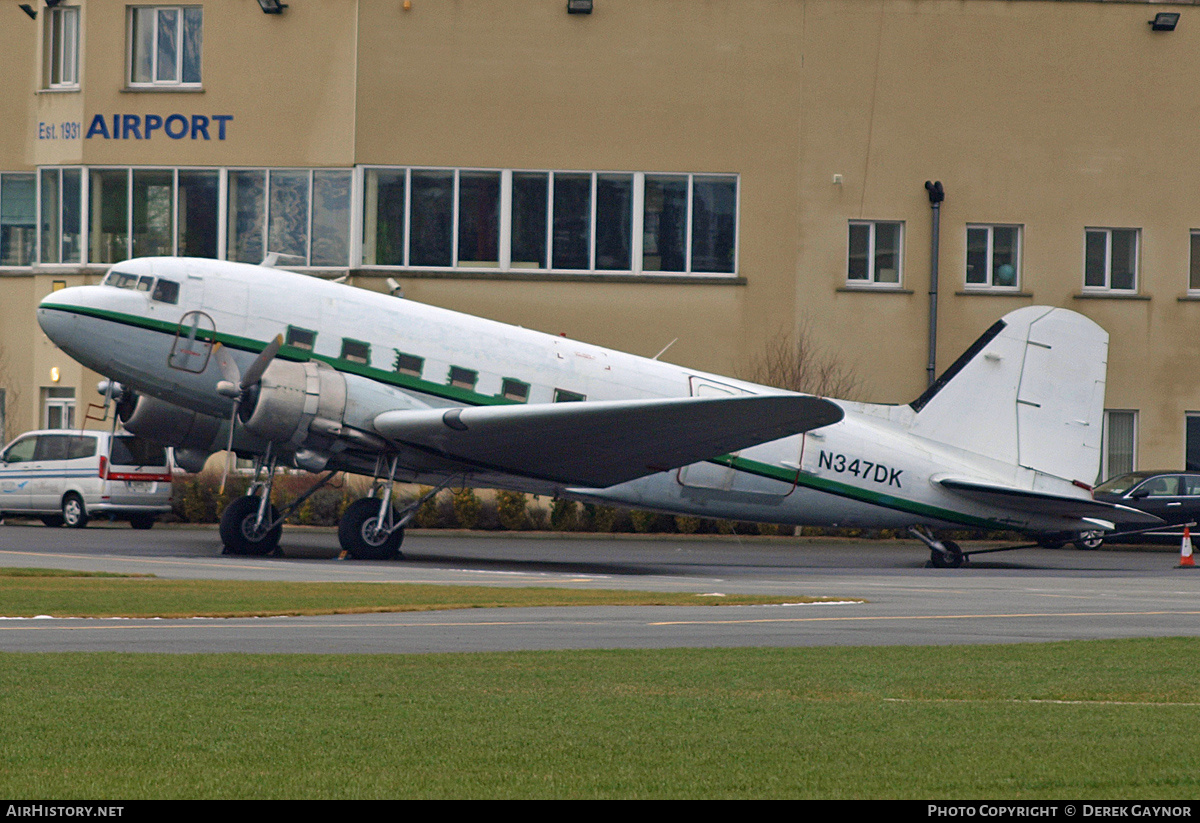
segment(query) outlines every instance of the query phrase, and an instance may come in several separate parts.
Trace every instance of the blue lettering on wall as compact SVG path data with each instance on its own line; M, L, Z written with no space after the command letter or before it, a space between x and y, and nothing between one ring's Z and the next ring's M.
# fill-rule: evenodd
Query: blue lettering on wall
M85 139L124 140L150 140L163 135L173 140L185 139L210 141L214 139L220 141L226 140L228 124L234 119L232 115L187 115L176 113L165 117L154 114L139 115L135 114L112 114L110 118L100 114L94 115L85 135Z

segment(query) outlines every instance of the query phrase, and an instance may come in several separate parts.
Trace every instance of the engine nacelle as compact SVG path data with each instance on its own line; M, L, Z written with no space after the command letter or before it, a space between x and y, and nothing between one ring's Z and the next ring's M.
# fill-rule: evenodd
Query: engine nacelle
M198 413L152 397L143 395L138 397L131 414L124 420L125 429L136 435L171 447L213 451L222 449L226 446L221 434L227 439L226 422L214 417Z
M297 447L305 446L311 433L322 435L336 434L341 427L346 407L347 391L345 378L338 372L320 361L309 361L301 363L275 360L268 366L251 397L244 401L239 413L247 431L261 438L278 443L288 442Z

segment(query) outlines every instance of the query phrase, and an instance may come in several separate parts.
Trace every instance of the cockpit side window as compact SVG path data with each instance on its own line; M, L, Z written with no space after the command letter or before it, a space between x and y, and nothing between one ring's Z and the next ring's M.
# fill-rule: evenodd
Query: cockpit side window
M118 288L138 289L140 276L118 271L114 269L109 272L101 284Z
M179 284L173 281L164 279L159 279L152 293L152 299L162 302L172 304L177 304L179 296Z
M139 278L135 287L137 291L146 292L151 291L153 284L153 277L143 276Z

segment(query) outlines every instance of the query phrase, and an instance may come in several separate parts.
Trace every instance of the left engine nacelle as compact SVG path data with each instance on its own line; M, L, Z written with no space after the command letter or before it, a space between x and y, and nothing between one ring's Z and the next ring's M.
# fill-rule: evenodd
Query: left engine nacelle
M212 451L223 449L228 435L227 422L215 417L198 413L152 397L143 395L138 397L130 415L123 419L125 428L135 435L172 447Z

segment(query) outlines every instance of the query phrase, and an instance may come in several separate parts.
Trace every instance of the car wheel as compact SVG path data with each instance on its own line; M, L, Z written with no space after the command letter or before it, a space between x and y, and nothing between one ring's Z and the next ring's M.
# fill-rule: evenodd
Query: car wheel
M77 494L72 492L67 494L62 500L62 521L68 528L85 528L89 520L82 498Z
M1076 547L1081 550L1095 550L1101 547L1104 541L1105 532L1098 530L1091 530L1080 533L1079 537L1073 542Z

